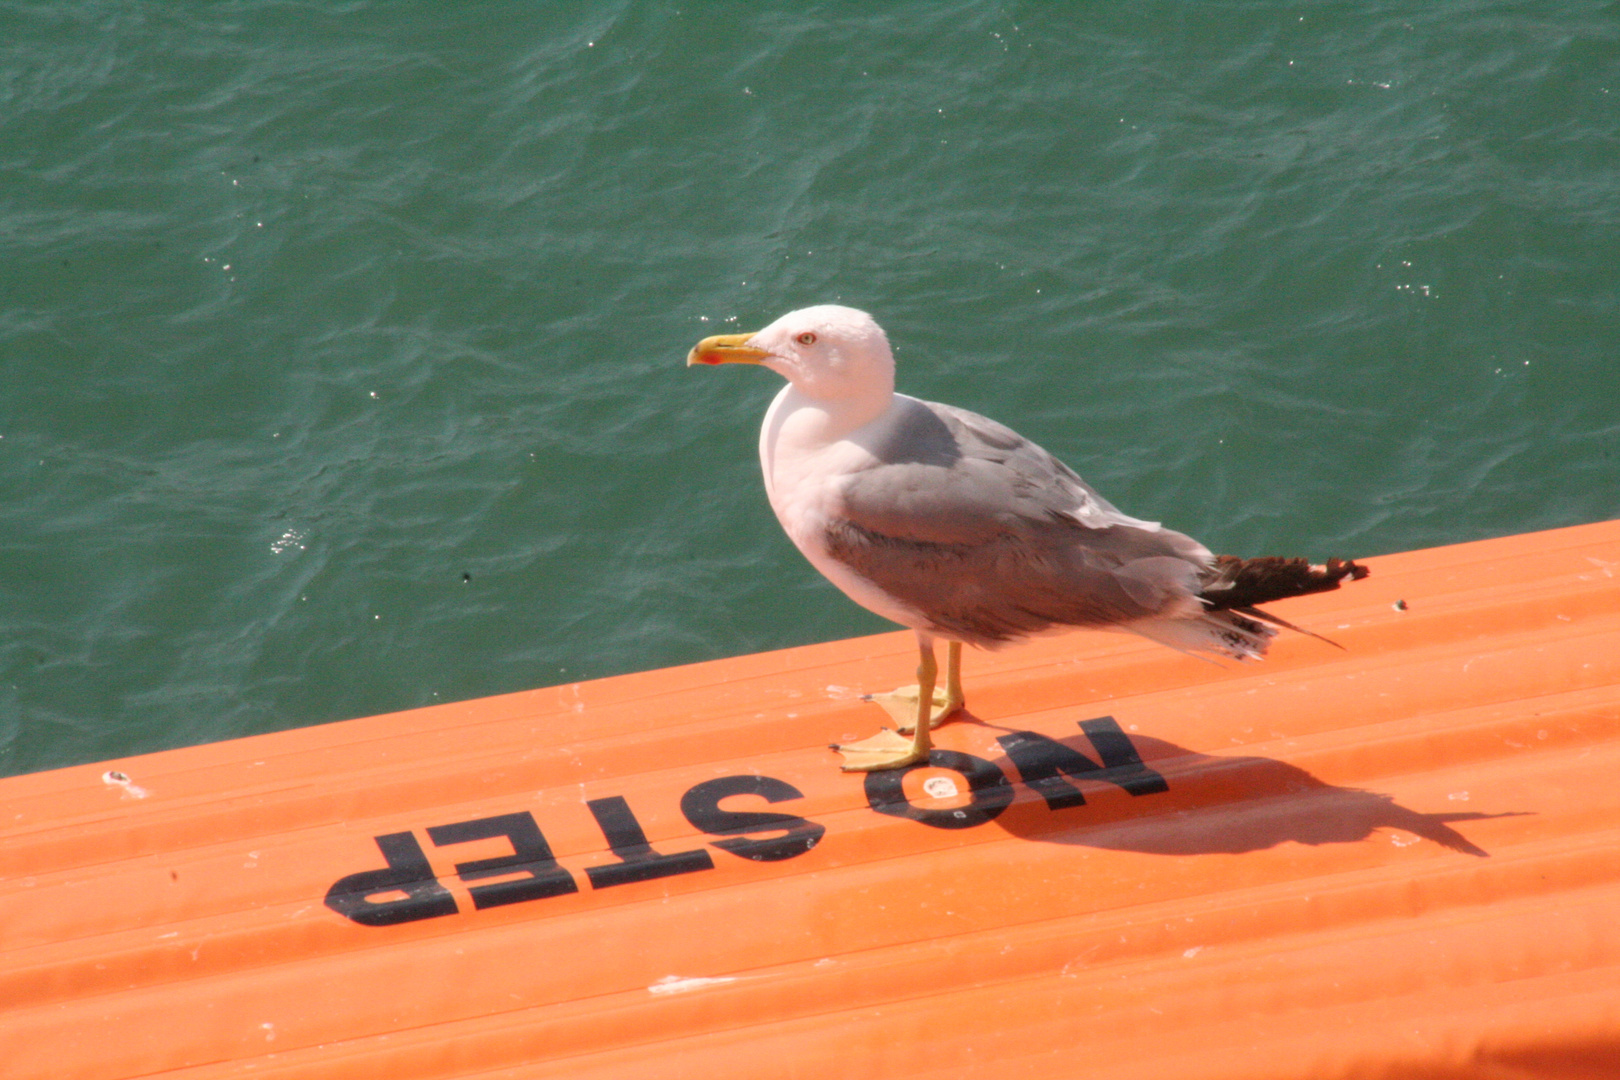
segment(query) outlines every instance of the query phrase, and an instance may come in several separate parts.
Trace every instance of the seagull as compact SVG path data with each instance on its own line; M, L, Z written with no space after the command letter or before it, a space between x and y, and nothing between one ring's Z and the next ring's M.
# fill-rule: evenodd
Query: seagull
M886 334L869 313L841 305L820 305L789 312L758 332L705 337L688 353L687 366L744 363L764 366L788 380L766 412L758 445L768 501L789 538L817 570L858 604L915 632L919 653L916 685L873 696L899 723L860 743L835 744L845 771L877 771L928 763L933 729L959 713L965 704L960 671L963 644L993 649L1043 632L1079 627L1132 632L1186 653L1244 660L1262 658L1279 627L1309 634L1256 605L1337 588L1341 581L1365 578L1367 567L1336 558L1319 567L1302 558L1218 556L1189 536L1118 511L1060 460L1012 429L973 412L896 393L894 360ZM940 689L935 640L947 642L944 686Z

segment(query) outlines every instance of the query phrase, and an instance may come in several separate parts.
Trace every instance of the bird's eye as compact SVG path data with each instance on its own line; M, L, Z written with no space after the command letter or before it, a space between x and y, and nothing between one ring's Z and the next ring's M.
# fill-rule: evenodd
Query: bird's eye
M796 340L801 344L807 346L815 344L817 340L817 335L813 332L807 331L797 336Z

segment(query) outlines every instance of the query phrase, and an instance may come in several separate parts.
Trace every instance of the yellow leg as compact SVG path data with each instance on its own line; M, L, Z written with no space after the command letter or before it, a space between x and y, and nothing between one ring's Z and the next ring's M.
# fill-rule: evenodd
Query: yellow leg
M896 731L885 729L876 735L857 743L834 745L834 749L844 756L843 771L876 771L901 768L927 760L931 749L932 707L937 668L932 641L919 634L918 684L911 719L912 739L907 739ZM959 663L959 644L952 642L948 654L947 680L949 684L953 658Z
M928 695L934 707L931 712L930 726L936 728L945 723L964 707L965 700L961 679L962 643L950 640L947 645L945 684L943 691L936 687ZM865 699L878 704L894 718L901 733L914 731L914 722L920 711L918 703L921 699L920 686L907 686L888 693L866 695Z
M964 707L965 699L961 678L962 642L952 640L948 642L946 671L947 683L946 704L934 718L933 725L938 726Z

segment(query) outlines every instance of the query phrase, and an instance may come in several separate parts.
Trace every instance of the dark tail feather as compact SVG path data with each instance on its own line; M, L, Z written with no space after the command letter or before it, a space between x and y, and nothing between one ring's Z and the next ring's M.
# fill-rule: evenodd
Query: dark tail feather
M1359 580L1368 576L1369 569L1353 561L1331 558L1322 566L1311 565L1307 559L1269 556L1247 559L1222 554L1217 557L1215 567L1199 598L1212 610L1230 610L1335 644L1320 635L1296 626L1270 613L1258 609L1257 605L1284 599L1337 589L1343 580Z
M1315 638L1342 650L1344 646L1335 641L1324 636L1299 626L1269 612L1252 606L1229 609L1255 619L1278 626L1282 628Z

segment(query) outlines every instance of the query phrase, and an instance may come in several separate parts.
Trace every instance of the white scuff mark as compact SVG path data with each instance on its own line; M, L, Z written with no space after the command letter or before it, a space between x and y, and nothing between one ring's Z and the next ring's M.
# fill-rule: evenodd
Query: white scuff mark
M824 688L828 696L836 700L848 700L858 698L863 696L860 691L845 686L830 684Z
M960 794L958 787L952 778L943 776L938 776L927 779L923 785L923 790L928 796L938 799L954 798Z
M1460 801L1464 802L1469 801L1470 796L1467 790L1449 793L1447 797L1449 801Z
M1183 951L1183 957L1190 959L1195 957L1204 950L1205 946L1194 946Z
M1084 952L1070 959L1060 971L1060 976L1066 978L1074 978L1079 977L1088 972L1091 963L1101 949L1101 945L1093 945ZM1126 942L1123 935L1120 943Z
M666 995L680 993L738 982L738 977L689 977L685 978L669 974L648 987L649 992L658 995Z
M127 774L117 770L108 770L102 774L101 778L104 784L122 789L124 797L138 799L146 798L149 794L147 790L135 784Z
M1392 834L1390 837L1391 842L1394 846L1402 848L1413 845L1419 842L1421 838L1415 835Z
M266 1041L274 1041L276 1037L275 1026L272 1022L264 1022L260 1024L260 1028L266 1033L265 1036Z

